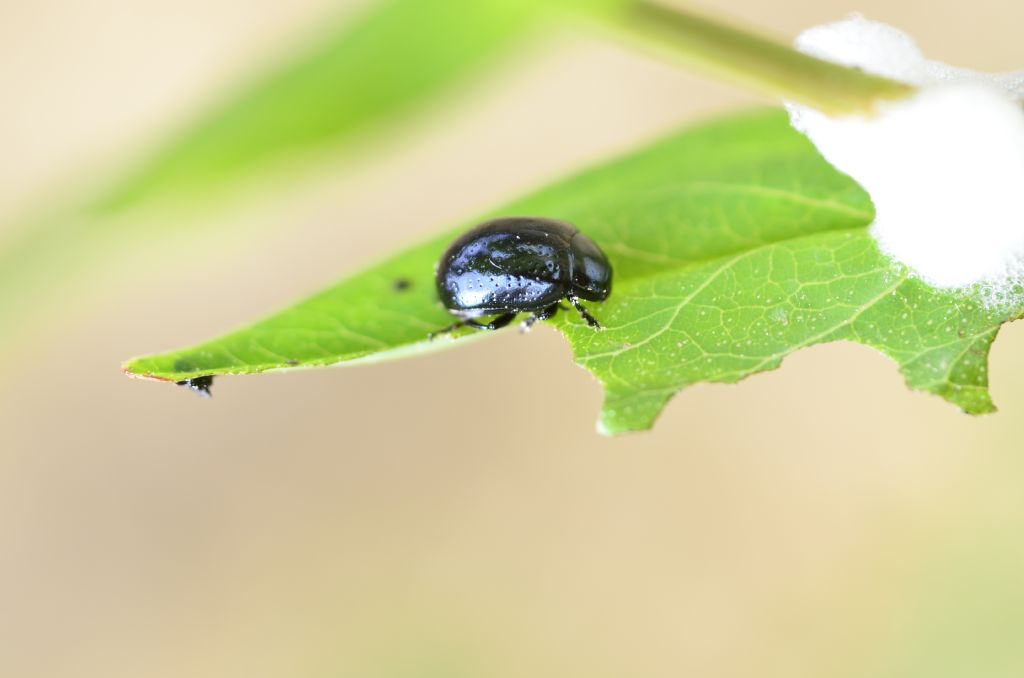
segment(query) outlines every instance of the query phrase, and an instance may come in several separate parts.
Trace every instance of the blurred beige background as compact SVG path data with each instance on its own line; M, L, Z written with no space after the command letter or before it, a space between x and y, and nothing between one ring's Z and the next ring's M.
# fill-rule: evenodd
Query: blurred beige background
M1018 441L1024 409L1024 327L1007 326L992 352L992 390L1002 413L972 420L934 397L907 392L892 363L862 346L834 345L804 350L779 370L733 386L700 386L676 397L652 433L606 440L593 433L601 392L553 330L506 334L453 351L379 366L218 380L211 402L166 386L126 380L117 365L132 355L189 343L251 320L452 222L693 120L757 101L741 92L652 62L586 33L555 33L454 105L420 120L379 156L347 161L320 181L258 201L205 240L196 230L169 241L166 259L116 261L4 363L0 397L0 675L26 677L496 676L979 677L1024 675L1024 451ZM98 167L114 166L261 60L267 61L327 12L356 11L355 3L218 0L43 0L0 8L0 215L9 216ZM1020 36L1024 5L1003 0L757 2L734 0L713 7L784 36L855 10L904 28L934 57L979 69L1008 70L1024 65Z

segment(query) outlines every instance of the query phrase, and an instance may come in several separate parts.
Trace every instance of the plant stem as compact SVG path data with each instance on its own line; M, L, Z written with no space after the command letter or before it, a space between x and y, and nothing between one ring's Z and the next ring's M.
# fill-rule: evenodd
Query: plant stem
M682 57L691 63L766 94L807 105L829 115L870 113L878 101L906 98L915 91L912 86L819 59L799 52L782 43L685 10L666 7L647 0L626 3L625 11L618 16L618 26L670 53Z

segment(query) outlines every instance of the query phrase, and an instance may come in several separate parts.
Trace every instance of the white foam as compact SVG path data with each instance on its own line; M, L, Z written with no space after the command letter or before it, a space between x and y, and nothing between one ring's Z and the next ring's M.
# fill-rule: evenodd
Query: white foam
M909 36L894 28L856 16L843 21L810 29L799 36L795 44L800 51L916 86L920 91L908 100L878 104L876 115L832 118L804 106L786 103L794 127L807 135L830 163L857 181L869 194L876 208L876 219L870 230L885 253L902 263L931 285L942 288L963 288L983 282L988 288L1006 286L1024 272L1024 107L1024 72L988 75L927 60Z

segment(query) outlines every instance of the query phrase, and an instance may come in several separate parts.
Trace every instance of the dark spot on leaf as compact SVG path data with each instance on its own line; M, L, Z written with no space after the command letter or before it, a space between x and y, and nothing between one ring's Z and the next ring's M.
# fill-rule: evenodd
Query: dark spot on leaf
M198 368L191 362L181 358L179 358L174 361L173 367L174 371L179 372L187 372L194 371Z
M213 382L213 375L207 375L176 382L179 386L184 386L202 397L207 398L211 397L211 389Z
M285 364L289 366L295 366L300 364L298 360L291 359L286 361L285 360Z
M411 280L404 278L398 278L394 280L392 286L395 292L401 292L406 290L410 288L412 284Z

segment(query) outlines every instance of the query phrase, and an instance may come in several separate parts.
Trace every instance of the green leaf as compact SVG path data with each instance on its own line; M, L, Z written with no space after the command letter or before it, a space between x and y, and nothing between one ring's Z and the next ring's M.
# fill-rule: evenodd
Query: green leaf
M539 0L445 0L386 0L352 24L345 23L302 51L298 57L243 90L199 121L99 202L100 211L120 209L165 194L208 194L226 182L234 181L277 162L283 157L342 143L398 114L409 112L478 67L529 26L540 5Z
M606 327L595 333L572 313L561 313L550 321L568 337L578 362L600 379L606 391L601 430L613 433L649 428L671 395L697 382L734 382L752 374L778 367L786 356L805 346L844 339L872 346L895 360L912 388L936 393L971 414L993 410L987 387L987 352L1001 324L1024 313L1019 301L993 309L970 295L936 291L910 276L880 253L866 228L874 216L869 198L856 184L827 165L803 137L791 130L783 113L774 111L729 118L674 135L639 153L582 174L488 215L539 215L572 221L604 248L615 268L614 290L608 301L591 309ZM131 375L173 380L220 374L240 374L408 354L437 348L450 340L427 341L427 333L451 322L436 300L432 278L434 264L454 234L470 224L415 248L253 326L190 349L133 360L124 367ZM473 330L462 330L453 341L460 341Z
M494 63L498 55L545 22L552 11L570 9L597 13L624 0L487 0L378 0L356 20L328 26L321 37L297 48L273 72L255 75L245 87L234 88L189 126L105 190L81 197L78 186L69 187L68 196L50 195L38 214L7 229L9 236L0 247L0 346L26 328L26 317L46 314L45 306L68 302L77 282L115 257L127 255L126 245L151 251L163 242L143 241L169 231L189 229L191 223L216 224L214 220L184 218L183 210L203 210L254 178L274 176L280 167L295 168L304 160L328 153L343 153L370 133L377 138L453 90L454 86ZM169 207L177 218L167 219L160 210Z

